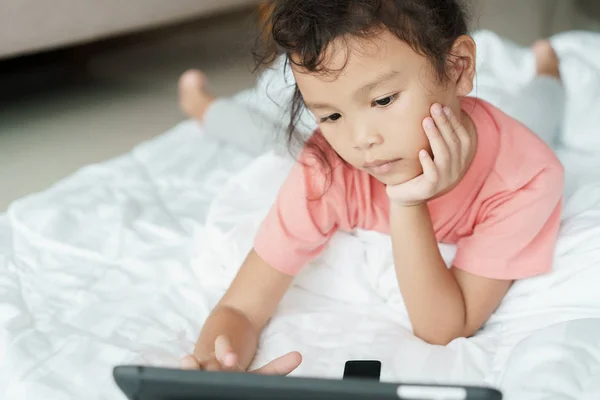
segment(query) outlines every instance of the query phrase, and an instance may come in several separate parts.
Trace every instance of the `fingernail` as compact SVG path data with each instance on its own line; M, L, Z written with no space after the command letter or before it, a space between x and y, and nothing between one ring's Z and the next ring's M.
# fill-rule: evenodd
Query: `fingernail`
M452 112L452 110L448 107L444 107L443 111L444 111L445 114L449 117L451 116Z
M235 355L231 353L230 353L225 356L223 361L226 366L231 366L235 365L236 362Z
M434 104L433 109L433 113L436 115L442 115L442 106L439 104Z
M431 118L427 117L424 122L425 127L428 128L433 128L435 126L434 122Z
M421 150L419 154L421 158L426 158L427 156L427 152L425 150Z

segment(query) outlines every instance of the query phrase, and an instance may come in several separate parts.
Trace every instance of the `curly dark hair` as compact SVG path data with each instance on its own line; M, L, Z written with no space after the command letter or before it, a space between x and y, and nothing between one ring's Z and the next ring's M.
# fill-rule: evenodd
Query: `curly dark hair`
M285 69L292 64L308 71L319 73L336 73L326 68L325 52L329 45L338 38L350 36L364 38L372 38L386 29L408 44L416 52L427 58L435 69L440 83L448 78L448 57L456 39L462 35L468 34L467 15L466 5L460 0L271 0L270 5L271 13L264 26L263 33L258 39L253 53L257 68L270 64L281 55L285 56ZM287 131L288 148L292 151L296 144L311 148L320 161L331 169L332 162L330 149L319 131L305 144L302 136L297 131L296 127L304 107L303 96L295 85L290 111L291 116Z

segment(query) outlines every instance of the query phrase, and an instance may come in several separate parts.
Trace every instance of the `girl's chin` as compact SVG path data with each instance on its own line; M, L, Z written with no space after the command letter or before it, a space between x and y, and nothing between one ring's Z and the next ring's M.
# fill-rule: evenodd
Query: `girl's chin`
M402 171L393 174L376 176L374 175L372 176L387 186L394 186L402 184L407 182L417 177L422 174L422 171Z

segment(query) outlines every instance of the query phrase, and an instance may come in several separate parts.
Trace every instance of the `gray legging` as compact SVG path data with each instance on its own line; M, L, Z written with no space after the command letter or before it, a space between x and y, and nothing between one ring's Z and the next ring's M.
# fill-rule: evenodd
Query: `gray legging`
M204 125L205 133L255 156L272 149L281 154L285 154L285 130L290 119L289 108L294 84L290 74L284 75L281 68L276 67L265 72L261 77L256 87L229 98L220 98L211 105L205 114ZM538 76L521 88L515 95L500 94L496 91L481 87L477 89L477 97L487 100L532 130L550 146L554 147L563 115L565 100L565 92L561 82L552 77ZM318 126L311 114L305 110L302 115L298 130L307 136Z

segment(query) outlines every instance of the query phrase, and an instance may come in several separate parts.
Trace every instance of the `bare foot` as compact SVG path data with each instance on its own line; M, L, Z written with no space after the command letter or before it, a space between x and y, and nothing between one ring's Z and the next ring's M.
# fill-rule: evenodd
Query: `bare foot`
M182 74L179 80L179 96L180 106L184 113L189 116L198 120L202 120L206 111L210 105L216 98L206 90L206 84L207 80L205 75L201 71L191 69Z
M533 44L532 49L536 59L536 69L537 75L543 75L555 77L560 80L560 72L559 67L560 61L557 54L553 48L549 40L544 39L537 41Z

